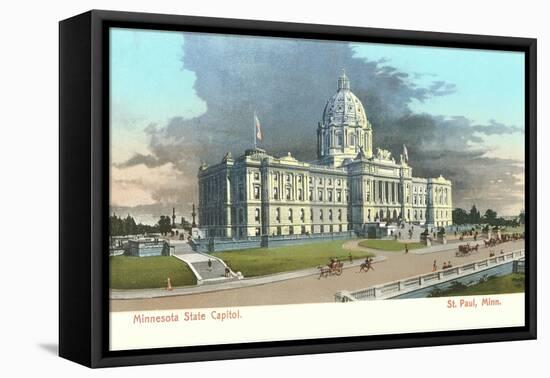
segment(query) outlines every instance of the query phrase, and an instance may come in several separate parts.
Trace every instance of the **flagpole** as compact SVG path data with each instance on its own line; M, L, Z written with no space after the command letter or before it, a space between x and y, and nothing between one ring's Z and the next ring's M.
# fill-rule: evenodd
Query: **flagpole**
M254 111L253 118L253 123L254 141L254 150L258 149L257 148L257 141L256 120L256 114Z

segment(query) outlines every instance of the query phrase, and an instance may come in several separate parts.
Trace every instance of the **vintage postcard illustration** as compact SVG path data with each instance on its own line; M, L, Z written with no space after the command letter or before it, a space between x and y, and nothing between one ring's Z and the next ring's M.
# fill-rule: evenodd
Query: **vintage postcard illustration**
M525 56L518 52L229 35L116 28L110 28L110 229L109 242L111 349L123 349L440 330L483 328L523 325L525 280Z

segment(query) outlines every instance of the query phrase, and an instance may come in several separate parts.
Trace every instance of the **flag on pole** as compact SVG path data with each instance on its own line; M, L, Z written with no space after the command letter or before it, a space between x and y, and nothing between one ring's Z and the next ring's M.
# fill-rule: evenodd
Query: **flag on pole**
M258 140L262 140L262 138L261 125L256 113L254 113L255 132L256 138Z
M403 154L405 161L409 162L408 161L409 159L408 156L408 151L405 145L403 145Z

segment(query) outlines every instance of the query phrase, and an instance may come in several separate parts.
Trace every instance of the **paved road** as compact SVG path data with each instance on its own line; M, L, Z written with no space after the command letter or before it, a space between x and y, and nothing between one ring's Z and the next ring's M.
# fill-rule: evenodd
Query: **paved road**
M379 255L387 257L384 261L374 264L375 270L367 273L358 273L357 267L346 268L340 277L334 276L320 280L314 276L310 276L256 286L213 292L170 297L143 299L119 300L111 300L111 311L131 311L169 309L199 308L242 306L333 302L335 292L342 290L352 291L378 284L430 272L432 268L433 261L437 260L439 268L444 261L450 261L455 265L478 260L488 257L490 249L482 247L477 254L458 258L454 256L456 250L450 250L425 254L405 254L401 252L392 252L372 251ZM497 254L501 249L508 251L524 248L524 240L502 244L493 249ZM359 250L365 250L359 246L357 240L345 242L345 248Z

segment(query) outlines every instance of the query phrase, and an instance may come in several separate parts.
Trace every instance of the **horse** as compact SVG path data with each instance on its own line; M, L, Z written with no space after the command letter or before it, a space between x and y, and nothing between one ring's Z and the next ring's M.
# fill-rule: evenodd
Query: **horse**
M330 267L322 266L318 266L318 268L320 272L320 274L318 278L319 279L322 277L328 277L331 272L331 268Z
M374 270L373 266L371 261L366 261L362 263L361 263L359 272L365 271L366 272L367 272L372 269Z

